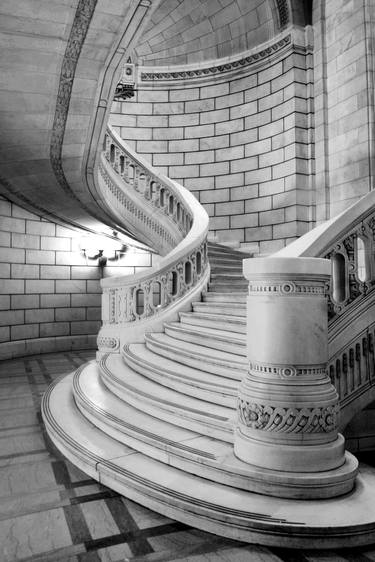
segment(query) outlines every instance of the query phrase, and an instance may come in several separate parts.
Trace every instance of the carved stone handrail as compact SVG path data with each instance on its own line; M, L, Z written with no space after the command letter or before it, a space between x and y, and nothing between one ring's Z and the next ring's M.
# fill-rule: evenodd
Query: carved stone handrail
M117 351L122 343L139 340L145 330L160 329L164 321L177 317L177 311L187 308L189 304L206 285L209 275L207 252L208 215L192 194L182 186L159 173L147 162L132 151L109 126L104 141L104 149L98 169L98 184L107 205L140 238L164 256L157 265L147 271L130 276L122 276L103 279L102 315L103 325L98 337L99 352Z
M375 399L374 329L375 305L375 192L372 191L338 216L317 227L274 255L280 257L323 257L331 260L332 275L329 299L329 360L328 367L331 380L339 393L341 410L341 427L345 426L354 414Z

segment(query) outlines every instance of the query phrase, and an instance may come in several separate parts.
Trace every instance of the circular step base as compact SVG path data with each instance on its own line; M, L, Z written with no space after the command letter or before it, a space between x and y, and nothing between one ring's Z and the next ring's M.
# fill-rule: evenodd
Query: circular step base
M294 500L271 497L236 489L195 476L148 457L116 441L104 434L84 418L77 409L72 394L72 376L68 376L53 384L47 391L42 402L42 413L48 433L55 444L67 458L98 481L121 494L157 512L203 530L234 539L271 546L317 549L364 546L375 542L375 471L365 465L361 466L353 491L337 498L317 500Z

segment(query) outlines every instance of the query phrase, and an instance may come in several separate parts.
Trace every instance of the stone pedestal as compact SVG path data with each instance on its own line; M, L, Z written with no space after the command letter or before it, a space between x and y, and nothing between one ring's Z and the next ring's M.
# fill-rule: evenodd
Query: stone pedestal
M238 414L234 450L237 457L246 462L269 471L277 471L277 481L287 480L290 487L290 496L295 497L293 482L298 483L298 497L311 498L320 496L319 485L323 477L327 485L323 497L331 497L350 491L353 487L357 464L351 455L345 453L344 438L337 432L337 420L339 413L338 395L326 371L328 355L327 290L331 266L328 260L312 258L265 258L244 260L244 273L249 282L247 329L247 338L249 370L239 389ZM305 481L307 490L301 493ZM283 488L283 498L287 495Z

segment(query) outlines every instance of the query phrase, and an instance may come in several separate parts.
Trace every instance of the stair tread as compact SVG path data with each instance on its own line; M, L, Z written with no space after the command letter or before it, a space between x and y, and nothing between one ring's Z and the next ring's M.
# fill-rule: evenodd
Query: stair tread
M179 364L172 360L156 353L146 347L146 343L134 343L124 348L123 357L126 362L126 358L136 360L139 365L144 367L148 372L156 370L165 377L166 385L172 380L180 381L183 384L187 385L192 384L197 385L213 392L224 393L234 397L237 392L237 384L233 382L233 379L225 379L224 377L215 375L206 371L184 365ZM148 376L146 372L145 376Z
M92 362L76 372L73 379L73 393L77 407L83 415L87 419L107 435L144 454L182 469L187 472L199 475L204 475L211 480L246 490L255 485L249 482L249 478L255 479L264 476L264 470L250 465L234 456L233 445L172 424L154 417L147 412L139 410L124 402L109 391L100 379L99 368Z
M194 312L180 312L180 317L199 318L209 318L214 320L223 318L221 314L215 314L215 312L198 312L192 311ZM245 324L246 326L246 321L243 316L238 316L234 314L228 314L228 318L225 318L225 322L237 322L240 324Z
M158 384L144 377L127 366L123 361L121 355L113 354L107 356L100 364L101 371L106 370L110 372L117 380L121 385L129 391L136 391L139 395L146 399L166 405L171 406L182 411L190 412L203 417L210 417L217 420L226 421L233 417L233 410L227 407L210 403L206 401L179 393L174 390Z
M219 350L214 350L201 345L189 342L185 342L173 338L164 333L149 333L145 335L146 346L148 341L152 342L152 341L163 344L169 349L176 349L179 354L187 353L199 357L207 357L207 360L218 362L222 361L225 364L229 364L233 366L237 366L241 371L245 369L247 363L243 356L230 352Z
M225 341L234 343L241 346L246 344L246 339L245 335L220 329L211 328L200 326L182 324L178 322L169 322L164 324L166 329L171 328L180 332L186 332L194 334L197 334L201 337L206 338L212 338Z
M109 391L100 378L99 369L95 364L91 364L75 375L73 385L76 402L101 419L108 427L105 431L109 431L112 426L120 431L127 432L136 439L145 440L145 443L151 443L166 450L175 449L181 454L186 453L213 459L228 453L233 447L227 443L207 437L201 434L155 417L126 403ZM118 435L115 440L122 436Z
M229 293L227 292L214 291L210 290L211 291L206 291L202 293L203 302L225 302L229 303L230 302L241 303L246 304L247 293L243 291L244 292L233 291Z
M228 316L233 316L242 318L246 317L247 312L246 307L243 303L239 303L231 302L233 303L221 302L204 302L193 302L192 304L194 312L197 310L198 313L217 314Z
M246 326L246 318L232 314L233 315L226 315L224 319L222 314L216 314L212 312L200 312L194 311L192 312L183 312L179 313L181 320L186 319L199 319L218 322L238 324L240 326Z

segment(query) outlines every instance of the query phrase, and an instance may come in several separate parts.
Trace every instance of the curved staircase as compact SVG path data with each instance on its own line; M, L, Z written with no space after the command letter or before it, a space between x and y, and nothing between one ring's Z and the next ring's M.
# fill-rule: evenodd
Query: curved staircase
M242 462L233 454L233 427L235 422L237 390L246 369L246 285L241 273L241 264L244 254L215 244L209 244L209 258L211 265L211 280L200 301L193 302L191 312L181 312L179 321L165 323L164 332L146 333L142 341L124 344L120 353L102 354L100 361L90 363L52 386L44 397L42 409L47 429L54 442L71 461L100 482L143 505L191 525L236 539L270 545L319 548L367 544L374 530L373 508L362 509L375 503L375 473L364 471L358 476L356 488L351 494L353 513L348 526L345 495L335 499L324 499L328 484L322 476L319 486L322 500L299 501L298 479L302 477L305 490L309 475L292 474L284 487L286 497L293 491L294 499L283 499L279 488L277 497L272 497L277 483L275 473ZM337 477L343 478L339 467ZM316 478L310 485L317 487Z

